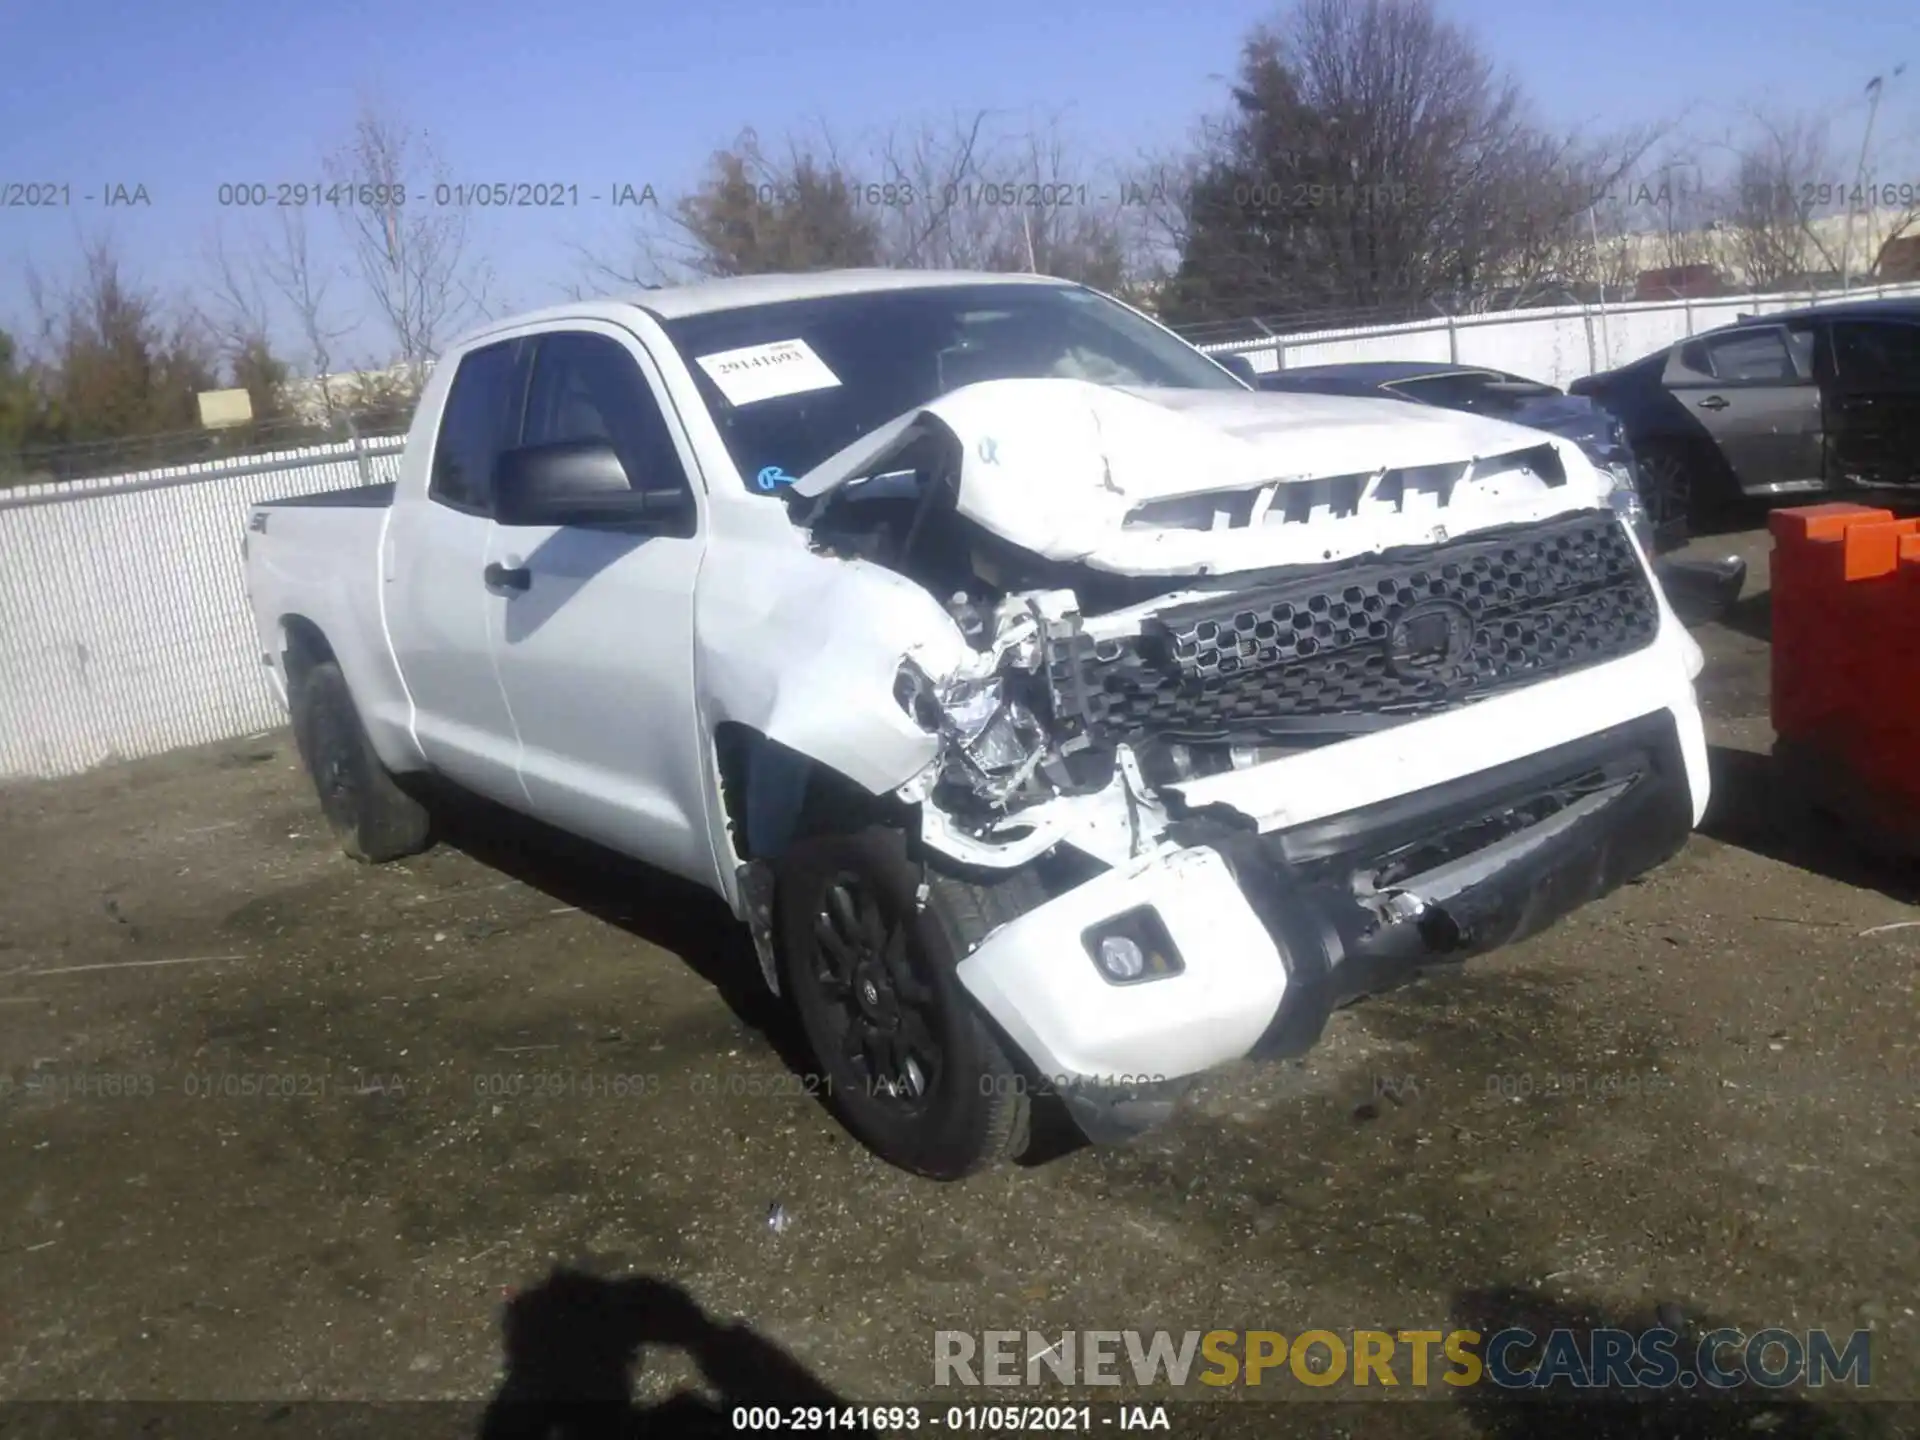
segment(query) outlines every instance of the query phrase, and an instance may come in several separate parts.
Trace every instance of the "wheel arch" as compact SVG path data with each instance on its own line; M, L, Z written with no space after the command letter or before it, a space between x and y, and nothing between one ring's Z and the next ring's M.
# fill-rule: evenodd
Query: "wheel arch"
M726 720L714 724L711 740L717 803L714 840L716 858L727 881L734 910L750 927L764 980L773 994L782 993L773 939L774 866L797 840L824 833L856 830L875 823L895 825L911 838L919 833L917 809L890 795L874 793L827 762L793 749L746 722Z
M290 613L279 617L280 650L279 659L291 706L299 684L316 665L330 661L338 664L338 658L320 626L302 614Z
M736 862L775 861L796 839L836 830L857 829L871 823L889 823L917 833L917 809L891 795L875 793L829 763L780 743L750 724L728 720L714 725L713 752L725 838Z

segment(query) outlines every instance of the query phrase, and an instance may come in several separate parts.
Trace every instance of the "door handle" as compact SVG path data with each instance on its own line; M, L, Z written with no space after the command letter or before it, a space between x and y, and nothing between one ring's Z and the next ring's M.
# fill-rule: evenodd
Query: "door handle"
M506 589L523 592L531 588L531 571L526 567L505 568L497 562L491 562L485 568L483 575L485 584L492 589Z
M1712 395L1697 403L1699 408L1715 411L1727 408L1730 402L1718 395Z

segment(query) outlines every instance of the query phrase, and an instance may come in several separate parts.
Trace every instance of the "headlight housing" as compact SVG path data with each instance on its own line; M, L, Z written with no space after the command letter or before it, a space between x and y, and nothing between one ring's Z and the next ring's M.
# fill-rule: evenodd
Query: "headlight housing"
M1045 755L1046 734L1033 712L1019 700L1009 696L1003 677L956 681L940 688L912 660L905 660L895 676L894 695L897 702L923 729L944 739L943 773L993 803L1004 804L1021 788Z

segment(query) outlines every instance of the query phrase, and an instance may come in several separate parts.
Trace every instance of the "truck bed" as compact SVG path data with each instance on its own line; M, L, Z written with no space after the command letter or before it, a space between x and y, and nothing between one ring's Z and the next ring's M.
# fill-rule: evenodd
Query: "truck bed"
M395 482L382 482L373 484L275 500L260 502L253 508L329 507L382 509L391 507L395 490Z

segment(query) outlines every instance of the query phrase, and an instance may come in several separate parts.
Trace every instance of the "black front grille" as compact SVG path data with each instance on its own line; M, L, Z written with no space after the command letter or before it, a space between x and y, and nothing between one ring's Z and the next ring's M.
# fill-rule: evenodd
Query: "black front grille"
M1490 535L1304 571L1159 613L1135 639L1096 643L1084 635L1056 636L1048 651L1048 678L1057 719L1113 741L1151 736L1203 741L1349 731L1443 710L1481 696L1623 656L1650 643L1658 626L1657 598L1623 527L1611 511L1588 511Z

